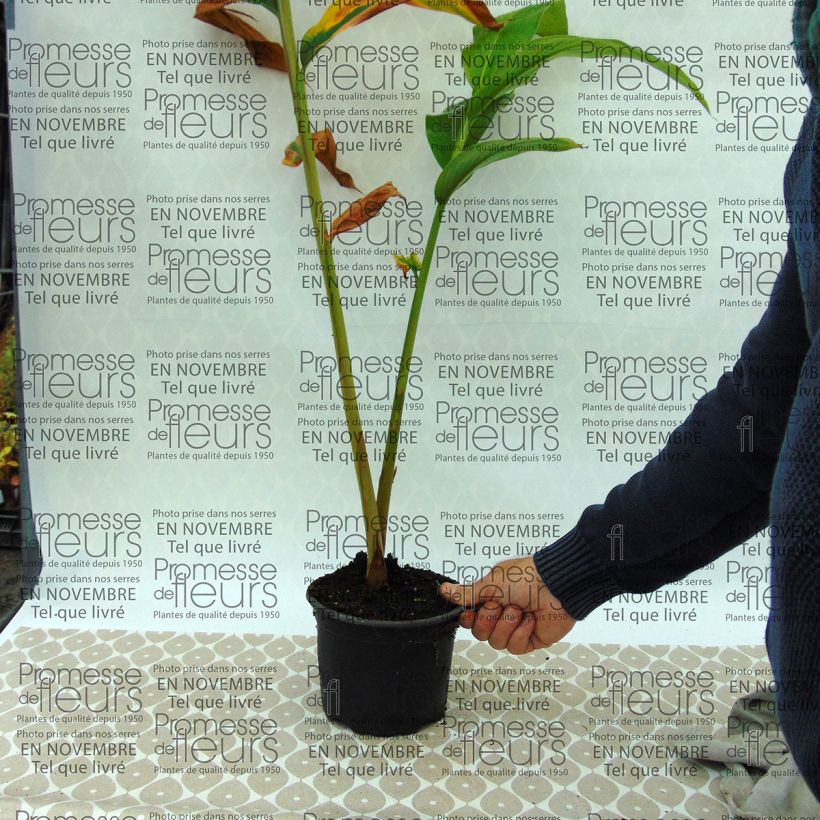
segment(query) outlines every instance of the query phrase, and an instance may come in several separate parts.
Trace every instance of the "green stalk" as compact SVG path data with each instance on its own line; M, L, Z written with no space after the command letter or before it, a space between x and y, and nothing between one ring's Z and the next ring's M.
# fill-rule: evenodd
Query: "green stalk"
M398 449L410 362L413 352L427 280L446 203L438 202L424 250L421 268L416 279L416 285L407 325L400 361L391 413L383 463L379 479L377 503L379 517L386 527L396 466L396 456Z
M376 586L386 583L387 579L384 557L384 533L378 510L362 426L348 343L343 309L337 284L331 242L327 236L323 213L323 204L311 134L308 105L303 73L299 68L290 0L279 0L279 17L295 115L302 146L304 172L311 209L311 214L326 292L339 375L339 384L352 451L366 531L367 551L367 585Z

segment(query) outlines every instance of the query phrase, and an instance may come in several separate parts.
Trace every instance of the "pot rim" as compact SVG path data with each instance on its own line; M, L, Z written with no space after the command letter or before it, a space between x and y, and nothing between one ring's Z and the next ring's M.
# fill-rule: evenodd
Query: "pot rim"
M370 619L339 612L323 604L306 591L306 598L314 610L314 615L318 612L326 613L326 617L351 624L381 628L406 629L430 627L446 623L457 618L464 611L464 607L457 605L453 605L453 609L447 612L421 619L397 620Z

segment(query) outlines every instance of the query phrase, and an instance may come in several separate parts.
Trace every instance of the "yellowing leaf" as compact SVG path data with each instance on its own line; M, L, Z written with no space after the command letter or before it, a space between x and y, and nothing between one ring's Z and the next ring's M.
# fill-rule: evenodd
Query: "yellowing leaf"
M482 0L409 0L409 4L412 6L456 14L463 17L475 25L479 25L486 28L495 29L500 29L503 25L497 21Z
M269 40L255 28L253 18L244 12L226 8L239 0L205 0L197 5L194 18L242 38L259 66L287 72L286 61L283 48L280 44Z
M412 269L417 276L421 270L422 262L414 251L408 256L394 255L394 259L398 268L402 271L403 276L406 280L408 272Z
M331 240L339 234L353 230L362 225L378 214L387 200L394 196L405 197L393 186L392 182L387 182L354 202L333 221L328 239Z
M336 163L337 157L337 150L334 138L329 128L322 131L311 133L313 150L317 159L334 177L341 186L352 189L359 190L355 184L350 174L338 168ZM285 153L282 163L290 167L298 167L302 162L304 157L301 139L301 134L285 148Z
M482 0L346 0L330 4L319 21L304 34L300 48L300 54L303 66L307 65L313 58L318 49L335 36L348 28L360 24L380 13L400 5L408 4L415 7L452 13L461 16L473 24L492 29L501 28L501 24L493 16Z
M301 143L301 137L298 137L285 147L282 163L283 164L289 167L297 167L302 164L303 158Z

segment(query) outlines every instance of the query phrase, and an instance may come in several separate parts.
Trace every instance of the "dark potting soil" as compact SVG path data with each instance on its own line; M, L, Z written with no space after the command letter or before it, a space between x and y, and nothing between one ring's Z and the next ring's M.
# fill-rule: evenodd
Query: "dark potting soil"
M439 583L453 579L432 571L407 565L401 567L394 555L389 554L385 557L388 579L388 585L371 589L365 584L366 552L360 551L350 563L312 581L308 588L310 595L327 607L342 613L365 618L381 620L416 620L442 614L453 609L453 605L440 596L437 591Z

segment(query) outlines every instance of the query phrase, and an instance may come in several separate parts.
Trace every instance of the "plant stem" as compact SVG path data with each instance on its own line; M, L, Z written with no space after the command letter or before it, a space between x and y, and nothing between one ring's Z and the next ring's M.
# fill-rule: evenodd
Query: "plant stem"
M402 417L410 366L424 295L425 288L434 253L438 234L446 203L442 202L437 205L428 236L422 260L422 265L417 278L402 350L391 413L383 463L379 479L377 503L379 518L386 524L389 511L393 483L396 468L395 463L400 437Z
M363 515L365 523L368 561L366 579L369 586L377 586L387 582L384 560L384 530L380 519L362 426L355 381L353 376L343 309L337 284L331 241L327 236L323 214L323 204L313 146L304 76L299 66L290 0L279 0L279 17L295 115L302 146L304 172L317 248L323 273L339 375L339 390L343 403L347 427L349 432Z

